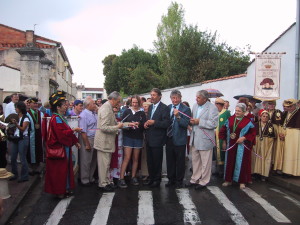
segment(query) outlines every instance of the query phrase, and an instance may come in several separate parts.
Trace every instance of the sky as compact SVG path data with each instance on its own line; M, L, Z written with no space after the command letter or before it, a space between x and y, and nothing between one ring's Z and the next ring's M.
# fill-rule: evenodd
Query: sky
M172 1L168 0L53 0L49 1L33 0L0 0L0 23L22 30L33 30L36 23L35 34L63 43L65 49L74 73L73 81L86 87L103 87L104 80L102 59L111 54L120 55L123 49L128 50L135 45L147 51L154 50L153 42L156 38L156 30L162 16L167 14L167 10ZM177 0L176 2L182 5L185 12L185 24L197 25L201 31L217 32L220 40L235 48L243 49L250 44L252 52L261 52L296 20L296 0L186 0Z

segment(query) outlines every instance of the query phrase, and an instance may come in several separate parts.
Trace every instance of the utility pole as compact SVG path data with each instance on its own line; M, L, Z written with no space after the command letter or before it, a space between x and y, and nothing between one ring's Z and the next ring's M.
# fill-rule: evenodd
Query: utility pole
M300 66L299 68L300 60L300 56L299 58L300 50L300 0L297 0L297 4L296 19L296 45L295 54L295 97L296 99L300 99L300 89L299 91L300 83L299 75L300 73Z

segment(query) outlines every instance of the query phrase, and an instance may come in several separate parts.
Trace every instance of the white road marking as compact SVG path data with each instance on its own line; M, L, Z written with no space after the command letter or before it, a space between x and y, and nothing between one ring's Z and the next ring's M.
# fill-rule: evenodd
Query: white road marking
M103 194L100 200L93 218L91 225L103 225L107 224L107 222L112 203L115 193L103 193Z
M259 195L255 192L249 188L246 187L245 189L242 189L245 193L255 201L260 204L273 219L280 223L291 223L291 221L286 217L278 210Z
M212 194L214 194L220 204L226 209L229 214L231 218L235 224L248 225L248 223L245 219L241 213L234 205L226 196L221 190L220 188L213 186L208 186L207 188L209 189Z
M294 198L289 196L283 192L279 190L274 188L270 188L270 190L272 190L281 194L285 196L283 197L289 200L295 204L296 206L300 207L300 201L299 201Z
M60 201L55 208L51 214L49 218L46 222L45 225L57 225L59 223L63 216L67 208L71 201L74 197L74 196L67 198Z
M192 200L188 189L176 189L176 191L180 204L183 206L184 210L184 223L187 224L199 224L201 223L200 218L197 211L196 207Z
M155 224L153 206L153 201L152 192L150 191L139 191L138 213L137 224L140 225L150 225Z

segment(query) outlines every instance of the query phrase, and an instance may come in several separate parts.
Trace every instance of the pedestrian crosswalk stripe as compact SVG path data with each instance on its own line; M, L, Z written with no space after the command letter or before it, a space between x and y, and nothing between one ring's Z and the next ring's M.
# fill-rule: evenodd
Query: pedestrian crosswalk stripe
M67 208L71 201L74 197L72 195L72 197L61 200L57 205L51 214L49 218L46 222L45 225L57 225L60 221L64 214Z
M146 225L155 224L153 206L153 201L152 192L150 191L139 191L138 213L137 224L140 225Z
M296 200L295 198L291 197L277 189L273 188L270 188L270 190L272 190L283 195L283 197L287 199L292 202L299 207L300 207L300 201Z
M291 221L286 217L278 210L272 205L269 203L255 192L249 188L245 187L247 188L242 189L245 193L255 201L260 204L273 219L280 223L291 223Z
M196 207L192 200L188 189L176 189L176 191L180 204L183 206L184 210L184 223L191 224L200 224L201 222L200 218L196 209Z
M103 225L107 224L107 222L112 203L115 193L103 193L103 194L100 200L93 218L91 225Z
M245 219L241 213L219 188L214 186L208 186L209 191L216 197L218 201L228 212L231 218L235 224L248 225L248 223Z

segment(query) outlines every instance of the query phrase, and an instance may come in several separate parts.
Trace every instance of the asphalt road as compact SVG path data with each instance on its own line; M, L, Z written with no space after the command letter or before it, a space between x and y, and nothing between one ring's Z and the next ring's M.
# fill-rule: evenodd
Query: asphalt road
M289 192L266 182L255 182L243 191L236 185L228 187L222 187L222 179L213 176L211 182L207 188L199 191L185 188L179 189L165 187L166 179L161 183L160 188L151 189L146 186L141 185L138 187L130 186L126 189L118 189L113 193L104 193L98 190L96 186L87 187L77 186L73 197L67 199L61 200L56 199L52 196L42 192L43 185L42 182L34 189L21 206L18 212L9 224L26 224L35 225L46 224L75 225L98 224L102 225L107 224L118 224L122 225L129 224L210 224L292 224L300 224L300 196Z

